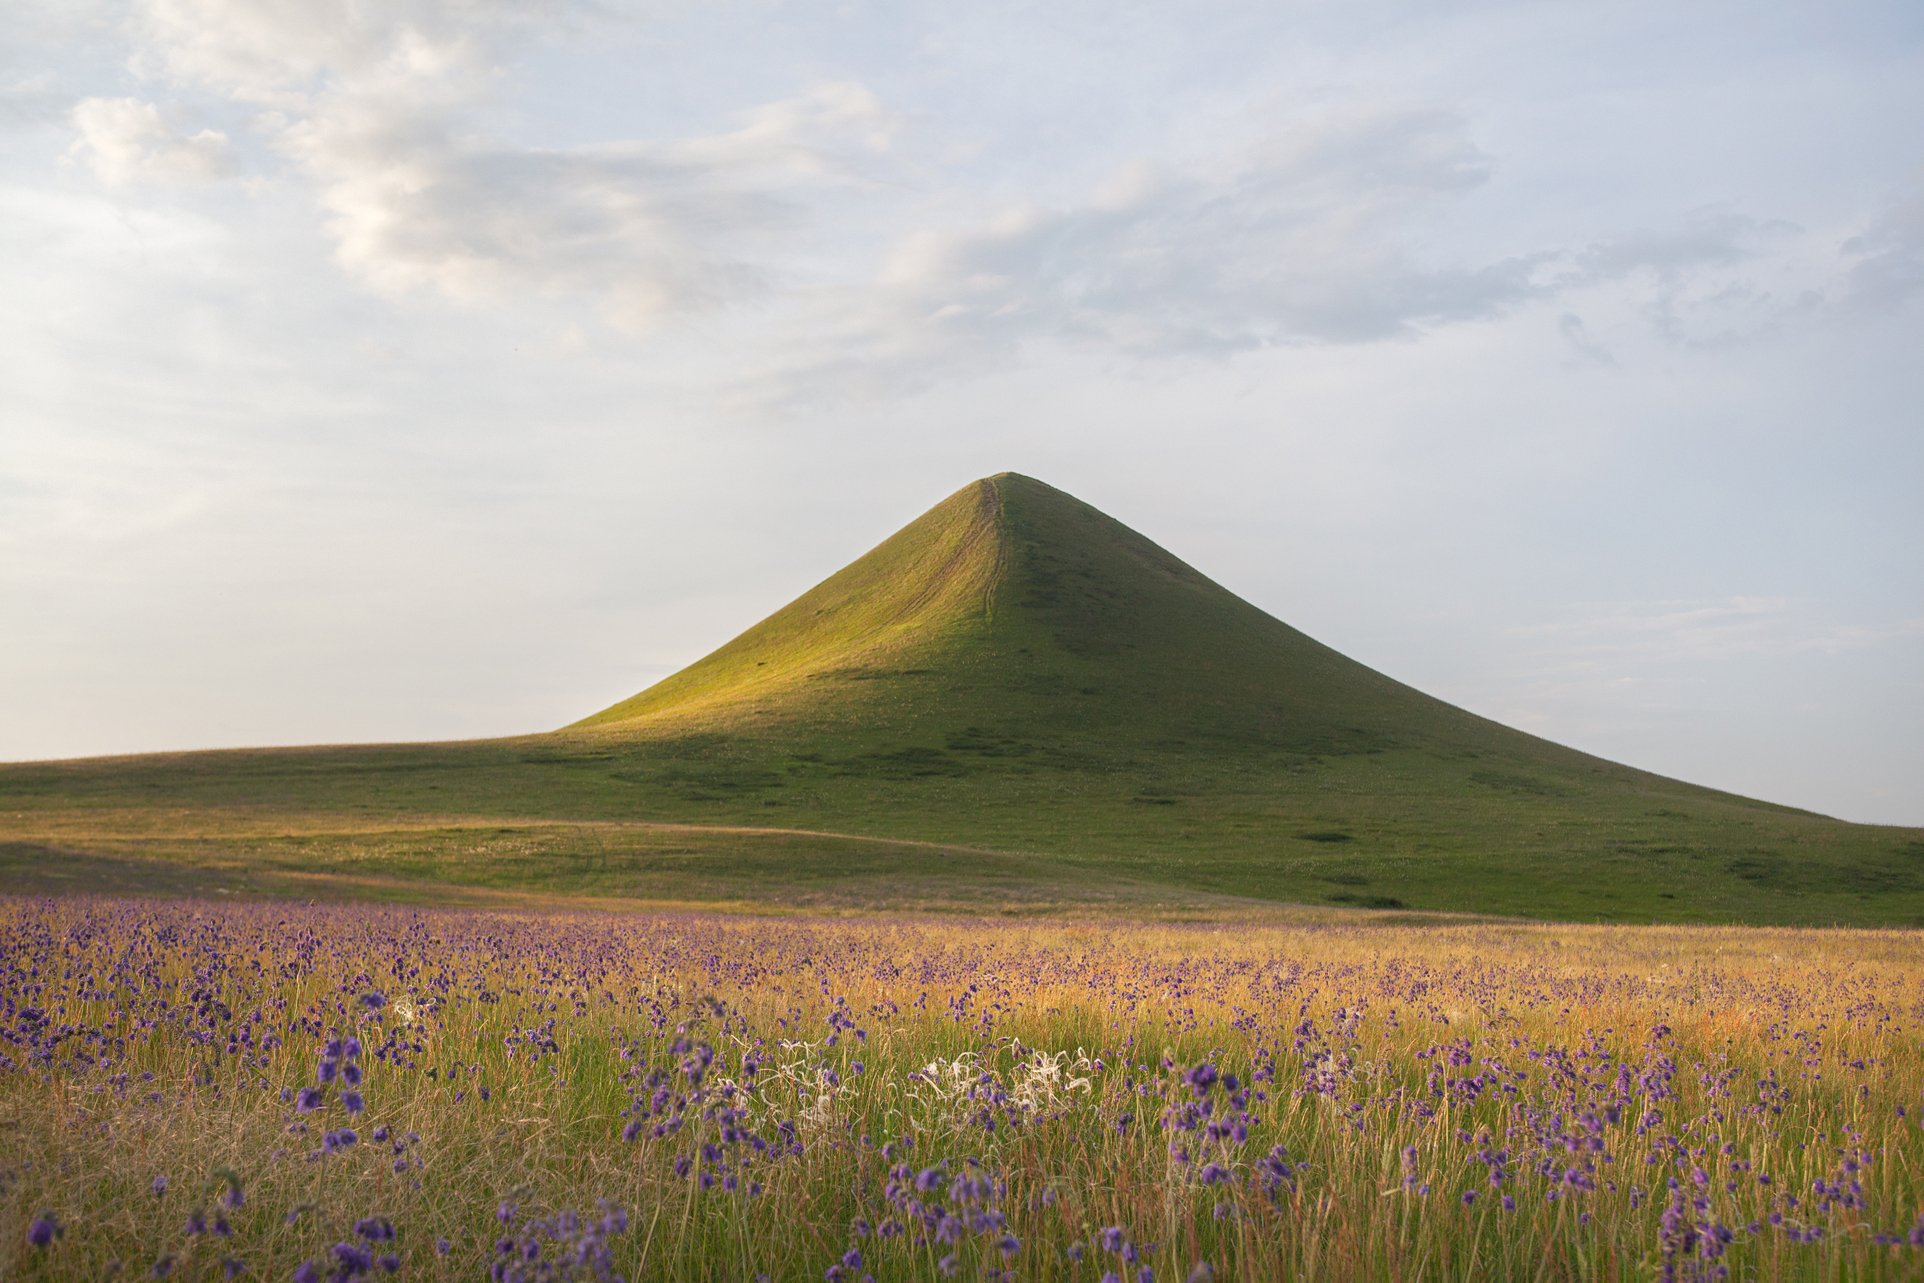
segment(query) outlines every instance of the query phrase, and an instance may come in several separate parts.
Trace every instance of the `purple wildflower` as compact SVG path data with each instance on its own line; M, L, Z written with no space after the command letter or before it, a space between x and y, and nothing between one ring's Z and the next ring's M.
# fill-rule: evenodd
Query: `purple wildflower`
M337 1262L337 1270L341 1277L350 1277L367 1272L373 1265L372 1255L358 1245L345 1241L336 1243L331 1250Z

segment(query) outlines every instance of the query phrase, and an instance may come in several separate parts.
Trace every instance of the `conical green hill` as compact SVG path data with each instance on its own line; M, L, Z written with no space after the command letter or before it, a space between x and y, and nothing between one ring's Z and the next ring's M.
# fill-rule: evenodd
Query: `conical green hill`
M1077 754L1251 751L1304 757L1376 752L1400 745L1572 762L1581 756L1454 708L1349 660L1237 597L1146 538L1083 502L1033 478L1005 472L964 487L860 559L707 657L570 729L655 736L700 728L736 736L788 738L832 728L934 750L946 735L986 737Z

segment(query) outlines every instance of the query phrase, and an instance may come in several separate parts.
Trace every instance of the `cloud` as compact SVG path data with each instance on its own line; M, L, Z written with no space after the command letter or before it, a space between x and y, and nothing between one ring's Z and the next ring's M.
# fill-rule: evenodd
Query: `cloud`
M1409 224L1486 182L1492 162L1470 141L1463 120L1446 112L1404 111L1326 117L1286 130L1211 166L1174 169L1138 164L1069 207L1014 207L978 227L919 232L900 241L873 282L850 292L819 348L799 355L782 379L790 390L914 385L939 378L952 366L983 365L1043 339L1090 344L1132 355L1215 355L1271 346L1362 343L1415 336L1430 326L1494 316L1541 293L1536 276L1543 257L1526 255L1463 263L1425 263L1405 241Z
M50 72L45 71L0 84L0 127L39 125L64 118L72 101L70 97L59 92L57 78Z
M1786 598L1733 596L1721 599L1591 603L1571 606L1563 619L1513 630L1513 635L1546 643L1554 656L1570 669L1615 668L1631 663L1720 662L1746 655L1832 654L1924 638L1924 617L1900 619L1882 626L1814 621L1807 610Z
M1677 348L1713 348L1744 342L1774 332L1796 317L1814 312L1823 305L1823 272L1797 262L1808 249L1803 229L1783 220L1758 219L1723 207L1694 210L1675 226L1637 229L1604 238L1563 257L1556 284L1560 293L1605 286L1639 299L1642 312L1659 337Z
M387 297L429 292L464 305L536 295L586 298L618 326L644 329L670 315L707 310L758 296L775 276L780 239L806 224L809 189L858 180L851 154L885 148L894 123L873 94L856 84L828 84L748 110L730 131L677 139L552 148L509 143L472 127L498 83L498 64L511 45L592 19L587 6L460 0L403 0L374 6L338 0L149 0L140 19L153 72L267 108L258 123L268 142L314 185L340 265L362 284Z
M1699 268L1736 264L1756 256L1769 236L1796 230L1790 223L1760 221L1727 209L1706 209L1691 214L1679 226L1660 229L1640 229L1595 242L1576 256L1579 269L1595 279L1615 279L1646 270L1661 280L1674 281Z
M1618 362L1613 354L1591 334L1581 317L1574 313L1566 312L1560 316L1558 323L1559 332L1576 356L1585 362L1612 368L1618 367Z
M354 0L143 0L131 24L143 43L134 68L142 74L203 86L247 102L301 111L323 92L362 92L380 85L454 83L487 73L494 43L566 25L585 8L578 4L504 0L387 0L373 5Z
M512 147L463 135L446 115L380 101L340 100L284 131L282 146L318 185L341 264L370 287L390 296L427 288L457 302L476 303L519 293L583 295L597 300L610 320L632 327L645 327L670 314L712 308L757 295L767 286L773 237L806 221L797 191L844 175L836 151L849 139L874 147L886 138L887 116L871 94L854 85L832 85L749 112L736 131L663 143L634 142L568 149Z
M77 136L69 154L87 163L101 180L113 186L142 181L200 181L221 177L234 171L234 156L226 134L206 128L190 136L171 128L157 105L131 98L86 98L75 106L70 116Z
M1078 208L1012 210L986 228L916 237L901 247L881 276L889 321L966 332L991 345L1040 334L1099 340L1127 352L1220 352L1281 344L1362 342L1409 335L1424 324L1490 315L1532 293L1528 259L1433 267L1419 263L1397 242L1397 222L1414 211L1474 188L1487 178L1488 164L1456 118L1431 112L1333 122L1273 139L1214 175L1158 174L1145 168L1123 176Z
M1900 306L1924 291L1924 182L1920 182L1879 216L1863 232L1849 239L1843 246L1845 254L1855 260L1847 272L1845 302L1855 308L1880 309Z

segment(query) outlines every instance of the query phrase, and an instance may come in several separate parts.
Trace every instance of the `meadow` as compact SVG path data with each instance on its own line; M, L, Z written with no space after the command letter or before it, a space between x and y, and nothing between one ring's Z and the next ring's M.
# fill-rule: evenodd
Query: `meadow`
M1516 1279L1909 1278L1924 1274L1924 955L1913 932L1427 922L1327 909L1211 923L525 911L18 897L0 900L0 1276L11 1278L534 1279Z

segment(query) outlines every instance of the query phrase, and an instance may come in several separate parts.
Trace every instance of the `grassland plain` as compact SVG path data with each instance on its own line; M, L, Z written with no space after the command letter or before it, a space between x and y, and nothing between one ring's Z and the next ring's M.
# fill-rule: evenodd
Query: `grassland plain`
M495 741L176 754L0 767L0 887L363 897L484 904L515 895L742 906L1033 912L1065 905L1169 914L1281 901L1575 919L1882 925L1924 925L1924 830L1857 825L1685 784L1591 757L1471 715L1352 662L1229 593L1142 536L1044 483L1007 473L965 487L874 550L703 660L632 698L558 732Z
M0 1275L13 1279L813 1279L936 1277L1036 1279L1903 1279L1924 1273L1924 956L1908 932L1499 924L1400 926L1354 914L1230 926L488 911L66 898L0 900Z

